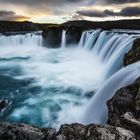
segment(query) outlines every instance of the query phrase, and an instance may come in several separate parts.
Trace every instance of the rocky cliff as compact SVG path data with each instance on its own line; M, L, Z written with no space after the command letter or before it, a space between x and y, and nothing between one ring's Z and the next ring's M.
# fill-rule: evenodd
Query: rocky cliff
M139 38L135 40L132 48L129 52L125 54L124 61L124 66L126 66L133 63L140 61L140 38Z

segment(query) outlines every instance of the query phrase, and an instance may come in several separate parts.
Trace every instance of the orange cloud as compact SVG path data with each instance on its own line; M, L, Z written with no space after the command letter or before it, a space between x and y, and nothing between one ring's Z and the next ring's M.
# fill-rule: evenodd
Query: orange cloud
M13 21L25 21L30 19L30 18L25 16L19 15L18 15L13 11L0 10L0 20Z

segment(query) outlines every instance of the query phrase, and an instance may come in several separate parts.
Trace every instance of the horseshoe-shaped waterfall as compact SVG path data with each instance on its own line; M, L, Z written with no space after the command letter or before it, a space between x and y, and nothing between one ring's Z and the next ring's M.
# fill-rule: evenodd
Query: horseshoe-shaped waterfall
M9 103L8 109L2 111L0 118L1 121L23 122L41 126L46 126L57 127L64 123L69 123L76 122L88 124L89 123L105 123L107 115L106 101L112 97L115 94L116 90L133 82L140 74L140 62L136 63L127 67L123 68L123 60L124 54L130 50L135 39L140 36L140 34L138 33L121 32L116 30L112 31L88 30L89 31L84 31L78 44L67 47L65 39L66 34L63 30L61 47L56 49L43 47L41 32L30 33L10 35L0 35L0 97L7 100Z

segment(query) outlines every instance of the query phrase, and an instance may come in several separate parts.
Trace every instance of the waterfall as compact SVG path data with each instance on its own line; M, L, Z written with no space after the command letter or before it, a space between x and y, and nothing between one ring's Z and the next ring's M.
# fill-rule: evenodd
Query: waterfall
M29 123L39 125L41 126L58 127L62 124L66 123L81 122L86 124L91 123L102 123L106 121L107 112L106 101L112 97L116 91L118 89L133 82L140 74L140 62L136 63L125 68L123 68L123 60L124 54L130 50L135 39L140 36L132 33L122 32L103 30L89 30L82 33L79 44L67 47L66 42L66 31L62 31L61 44L60 48L51 48L43 47L41 32L34 32L22 34L4 35L0 35L0 78L1 86L6 88L0 89L0 98L5 98L11 101L13 106L6 112L2 118L0 116L0 121L15 121ZM5 86L5 77L10 79L6 83L11 83L7 86ZM15 83L21 83L19 84L13 84Z
M107 110L106 101L113 97L113 96L117 90L130 84L139 76L140 76L140 62L137 62L137 63L130 65L124 68L123 68L108 79L107 81L101 88L92 98L88 104L84 113L84 117L82 121L82 122L87 124L92 123L105 123L107 116Z
M132 46L134 39L135 39L138 37L134 35L133 34L129 35L126 33L120 33L109 31L94 30L91 32L92 31L83 32L79 45L80 45L83 40L84 37L82 36L88 36L87 39L85 39L82 47L86 49L88 49L93 52L93 55L95 55L100 59L104 66L104 79L106 79L111 75L121 68L123 64L123 58L124 54L130 50Z
M92 49L93 46L96 41L96 39L97 39L100 32L100 30L97 30L91 33L91 34L86 41L84 47L88 49Z
M40 46L41 48L42 44L42 40L41 33L39 32L36 32L32 33L26 33L24 34L20 33L22 34L17 33L19 34L7 35L0 35L0 45L3 46L12 46L10 45L15 46Z
M85 41L85 37L87 33L85 32L83 32L80 40L79 43L78 47L83 47Z
M65 48L66 46L66 31L64 30L63 29L62 33L61 46L61 48Z

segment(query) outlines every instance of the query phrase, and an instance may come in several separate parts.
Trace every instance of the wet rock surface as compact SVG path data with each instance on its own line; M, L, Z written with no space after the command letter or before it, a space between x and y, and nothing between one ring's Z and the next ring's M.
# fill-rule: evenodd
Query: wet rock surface
M69 45L74 45L79 43L82 33L82 29L81 28L77 26L72 25L68 27L66 31L66 44Z
M62 26L54 25L56 26L50 26L44 30L43 30L42 34L44 41L44 46L52 48L59 48L61 45L62 38L62 34L63 30L66 30L66 43L67 47L69 45L74 45L79 43L82 33L82 29L80 27L76 26L70 26L66 28Z
M137 137L137 139L140 139L140 132L139 134L140 126L140 121L139 123L140 117L140 76L134 83L126 87L119 89L116 93L114 97L107 102L109 112L108 115L108 124L115 126L117 126L125 128L134 132Z
M57 133L55 130L50 128L51 129L43 128L39 128L25 124L16 124L4 123L0 123L0 139L3 140L135 140L135 135L130 131L119 127L115 127L107 125L96 125L94 124L86 126L80 124L62 125L60 129L59 129Z
M123 129L124 128L115 127L107 125L97 125L93 124L86 126L85 126L78 124L74 124L70 125L65 125L61 126L60 130L59 131L56 135L56 139L59 140L77 140L130 140L130 139L134 140L135 138L134 134L130 131Z
M0 123L0 139L3 140L29 140L27 139L34 140L39 140L43 138L43 133L37 128L33 127L29 125L21 124L16 124L4 123Z
M140 61L140 38L139 38L135 40L132 48L129 52L125 54L124 61L124 66L126 66L133 63Z
M0 111L8 106L8 100L0 100Z
M44 46L52 48L59 48L61 44L61 40L63 28L62 26L49 26L49 27L44 30L43 30L42 34L44 41Z

